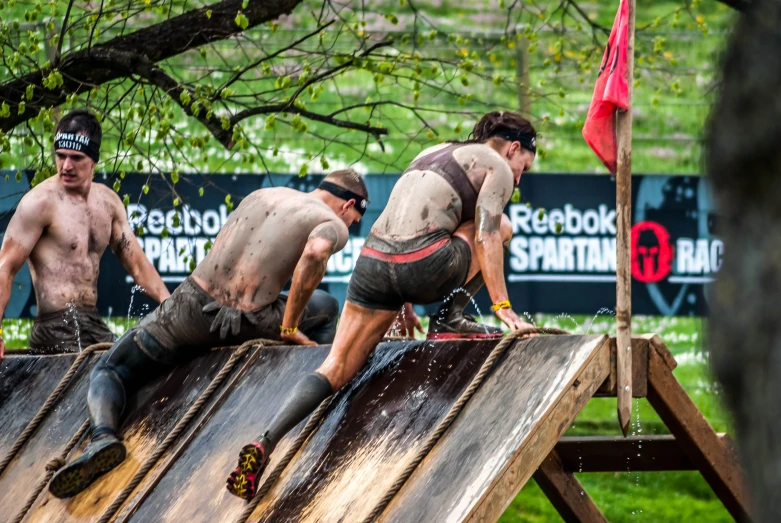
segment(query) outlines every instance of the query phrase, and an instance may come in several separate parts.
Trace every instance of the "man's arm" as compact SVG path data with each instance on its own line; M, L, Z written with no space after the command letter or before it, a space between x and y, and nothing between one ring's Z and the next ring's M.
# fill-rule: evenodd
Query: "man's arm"
M146 257L130 227L124 207L120 199L115 193L111 192L110 196L114 209L114 213L110 243L111 249L120 261L127 272L149 297L160 303L171 295L155 268Z
M35 194L29 193L21 201L7 228L0 251L0 323L4 316L4 312L10 298L13 279L34 248L50 219L46 199L42 193ZM5 344L0 334L0 360L4 355Z
M347 227L340 221L333 220L323 223L314 228L310 234L302 255L295 268L283 320L282 326L289 329L297 328L302 313L313 293L324 277L328 260L330 256L344 247L349 235ZM281 336L283 340L298 344L315 345L303 333L297 331L293 333L283 332Z

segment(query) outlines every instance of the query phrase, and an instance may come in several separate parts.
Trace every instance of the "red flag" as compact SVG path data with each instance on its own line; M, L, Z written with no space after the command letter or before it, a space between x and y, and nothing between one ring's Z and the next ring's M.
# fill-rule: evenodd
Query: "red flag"
M593 93L592 100L582 132L584 139L611 173L615 174L617 169L616 112L617 108L628 109L628 92L627 77L629 5L627 0L621 0L609 38Z

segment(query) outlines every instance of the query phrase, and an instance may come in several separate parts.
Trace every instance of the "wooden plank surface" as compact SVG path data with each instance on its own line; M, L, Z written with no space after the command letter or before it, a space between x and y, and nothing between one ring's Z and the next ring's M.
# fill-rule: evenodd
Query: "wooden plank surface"
M60 400L42 422L37 431L20 451L16 460L11 463L0 480L0 506L3 514L7 514L10 520L23 507L28 496L45 471L44 467L47 462L60 454L63 448L87 417L86 398L89 381L89 372L96 362L98 357L92 354L74 378L69 388L64 391ZM57 375L50 378L56 385L62 376ZM71 358L68 356L49 356L46 360L58 358Z
M196 360L175 369L172 373L159 377L128 399L127 416L122 427L122 437L128 451L128 457L121 465L98 480L86 490L77 496L68 500L58 500L45 491L31 511L26 522L92 522L97 520L139 469L141 464L155 449L221 368L230 355L231 350L219 350L210 353ZM69 398L70 409L79 415L67 417L81 423L86 416L86 388L80 394ZM71 460L83 450L85 442L71 454ZM43 467L35 467L35 472L40 475ZM49 457L49 452L42 457Z
M698 470L673 435L648 435L650 436L614 437L606 436L584 437L562 437L556 445L555 450L562 463L563 470L569 472L580 472L675 471ZM728 447L732 445L730 437L722 432L718 437Z
M337 396L324 422L250 521L323 521L354 520L371 509L393 479L387 470L405 466L397 462L399 456L413 453L422 434L436 423L465 386L495 342L398 342L381 344L364 372ZM328 347L308 348L280 348L261 357L155 488L133 516L130 521L147 521L154 516L157 521L233 521L244 508L244 503L228 494L224 487L224 479L235 466L238 449L261 433L298 379L315 369L326 356ZM299 432L297 427L283 440L272 456L269 472Z
M312 347L271 347L262 349L256 361L239 380L223 403L213 414L189 443L174 462L165 464L166 470L155 486L138 505L129 520L135 522L231 522L244 510L245 502L230 495L225 488L225 478L236 466L238 451L247 443L256 439L266 427L286 396L299 379L316 369L326 357L329 346ZM270 467L282 456L302 425L292 431L290 437L283 439L272 456Z
M35 415L70 367L77 356L73 354L57 356L7 355L0 363L0 458L4 457L27 424Z
M545 459L533 476L536 482L565 522L570 523L607 523L607 520L571 471L566 472L555 448Z
M733 517L738 521L749 521L748 502L742 471L737 455L731 447L721 440L672 374L668 361L659 352L652 350L649 357L649 379L648 400L674 436L691 461L698 469Z
M380 521L426 522L479 520L494 521L547 455L578 412L608 375L609 350L606 336L549 336L524 340L508 352L429 456L419 467L385 512Z

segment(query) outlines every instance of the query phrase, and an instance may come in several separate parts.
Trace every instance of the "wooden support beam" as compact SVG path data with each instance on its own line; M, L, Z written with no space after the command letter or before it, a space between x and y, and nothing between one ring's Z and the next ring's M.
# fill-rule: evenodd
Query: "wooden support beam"
M581 522L592 523L608 523L606 518L588 495L573 473L563 469L561 460L554 449L548 455L533 476L535 480L565 522L577 523Z
M675 437L679 445L706 480L732 516L738 521L749 521L748 499L745 490L742 472L736 453L721 440L672 374L672 368L658 350L649 350L649 365L648 400Z
M554 450L557 454L565 472L640 472L663 471L689 471L698 470L684 450L672 435L648 435L650 436L616 437L565 437L560 439ZM732 441L728 434L721 433L716 436L728 448L732 448Z
M631 175L632 113L635 27L635 0L627 0L629 9L627 53L627 72L628 106L626 111L618 111L617 120L617 164L616 187L616 274L617 364L617 410L618 418L623 434L627 436L632 410L632 401L631 308L631 285L632 281L631 268Z
M631 363L632 396L636 398L644 398L647 393L648 353L650 341L647 337L636 336L632 338ZM617 393L616 387L617 381L617 347L616 338L610 338L610 375L595 394L595 397L616 397Z

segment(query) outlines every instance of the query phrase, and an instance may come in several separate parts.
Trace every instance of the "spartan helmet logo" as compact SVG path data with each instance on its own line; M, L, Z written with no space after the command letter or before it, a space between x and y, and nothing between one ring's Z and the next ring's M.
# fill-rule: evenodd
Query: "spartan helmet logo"
M673 251L669 241L669 234L664 227L655 222L646 221L638 223L632 228L631 239L631 265L633 277L640 282L647 283L657 282L668 276L671 270Z

